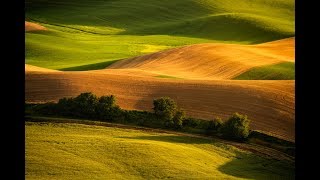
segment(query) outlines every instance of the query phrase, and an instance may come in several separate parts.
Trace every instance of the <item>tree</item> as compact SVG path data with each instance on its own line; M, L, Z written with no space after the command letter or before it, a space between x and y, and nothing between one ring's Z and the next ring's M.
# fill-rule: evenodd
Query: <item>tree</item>
M242 115L238 113L235 113L224 123L223 128L223 135L228 138L238 140L244 140L248 137L249 133L249 128L250 120L248 119L246 115Z
M60 112L59 111L59 110L56 103L52 102L47 102L47 103L35 105L33 106L33 110L36 114L37 113L44 115L55 115ZM32 109L28 110L32 112Z
M57 102L58 112L59 114L67 116L74 116L75 114L76 109L75 104L73 100L73 98L61 98L63 99L59 99L58 104Z
M109 109L109 111L107 111L105 118L105 119L116 122L120 122L124 121L125 116L124 115L124 111L117 105L114 106Z
M187 117L189 118L185 118L183 122L183 126L186 127L196 128L197 127L201 124L199 119L191 118L193 117Z
M183 125L183 121L185 118L185 111L182 110L182 109L178 109L180 110L177 110L174 117L173 118L173 124L174 128L179 129L181 129Z
M109 115L107 115L108 113L111 109L111 108L115 106L115 97L112 95L108 96L101 96L98 100L98 102L96 106L96 109L95 109L97 117L101 118L102 119L110 119L110 117L106 117Z
M166 121L172 121L172 120L176 113L177 107L175 101L168 97L162 97L158 99L155 99L153 102L154 107L153 109L156 115L157 116Z
M76 116L87 118L96 118L96 107L98 103L98 99L97 96L90 92L85 92L87 93L82 93L73 99L75 109L74 109Z
M96 106L96 111L95 109L98 118L101 119L111 121L119 120L119 117L120 119L122 115L122 111L120 107L116 105L116 100L114 95L109 95L111 96L101 96L98 100L98 102Z
M110 108L115 106L116 100L114 95L109 95L111 96L101 96L99 99L99 104L103 106L105 108Z

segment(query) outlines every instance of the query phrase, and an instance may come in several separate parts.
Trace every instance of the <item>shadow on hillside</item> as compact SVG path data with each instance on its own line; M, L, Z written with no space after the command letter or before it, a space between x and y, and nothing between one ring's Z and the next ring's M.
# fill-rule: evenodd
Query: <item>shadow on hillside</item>
M117 61L122 60L123 59L118 59L120 60L115 60L107 61L96 63L83 65L79 66L75 66L71 67L58 69L58 70L65 71L83 71L94 70L103 69L109 66Z
M225 174L239 178L252 179L294 179L294 164L287 161L282 161L274 159L265 158L251 153L245 153L237 151L233 151L235 154L234 158L229 162L217 168L219 171ZM203 139L194 137L176 136L172 135L164 136L147 136L125 137L117 137L120 138L139 140L147 140L165 142L173 143L196 144L207 144L218 145L216 141L212 140Z
M29 0L26 6L28 10L26 20L39 22L92 34L111 35L113 34L142 36L151 35L164 35L205 39L209 40L228 41L235 41L249 43L260 43L294 36L294 24L289 24L290 30L280 28L275 30L270 30L268 26L273 27L275 22L268 21L262 25L259 21L265 22L265 17L259 18L233 12L227 13L219 13L222 7L218 6L214 8L210 2L211 9L201 3L194 1L155 1L152 3L137 2L113 1L86 1L64 0L69 3L59 3L48 1L38 1L35 3ZM40 13L43 18L38 18ZM105 7L109 7L106 13ZM116 28L116 31L110 29ZM66 17L65 14L71 15Z
M235 158L229 162L219 167L218 170L225 174L226 174L240 178L255 179L290 179L294 179L295 172L294 168L294 164L286 161L282 161L273 159L268 159L251 154L253 153L248 154L237 152Z
M117 137L120 138L130 139L141 140L146 140L157 141L173 143L177 143L192 144L213 144L217 141L204 139L194 137L178 136L171 135L165 136L166 135L162 135L160 136L145 136L127 137Z

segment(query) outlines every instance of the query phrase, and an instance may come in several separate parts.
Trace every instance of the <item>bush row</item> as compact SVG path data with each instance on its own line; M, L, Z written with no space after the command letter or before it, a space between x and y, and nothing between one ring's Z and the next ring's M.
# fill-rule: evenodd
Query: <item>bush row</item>
M249 134L249 125L250 121L248 120L247 116L235 113L228 119L224 121L220 118L215 118L209 121L206 120L187 117L185 111L177 106L175 101L168 97L163 97L153 100L153 112L130 110L122 110L116 103L115 95L96 97L98 96L88 92L73 98L62 98L56 103L49 103L25 106L29 114L70 117L75 118L81 118L111 122L123 123L149 127L172 129L182 131L189 131L196 130L211 135L221 136L229 139L240 140L245 140Z

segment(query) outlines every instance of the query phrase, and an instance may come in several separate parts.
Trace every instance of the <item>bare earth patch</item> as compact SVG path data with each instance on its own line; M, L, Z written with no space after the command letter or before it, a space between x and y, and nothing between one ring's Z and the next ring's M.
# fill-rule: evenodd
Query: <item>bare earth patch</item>
M45 27L35 23L25 21L25 31L28 31L26 32L31 31L40 31L47 30L47 28L45 28Z

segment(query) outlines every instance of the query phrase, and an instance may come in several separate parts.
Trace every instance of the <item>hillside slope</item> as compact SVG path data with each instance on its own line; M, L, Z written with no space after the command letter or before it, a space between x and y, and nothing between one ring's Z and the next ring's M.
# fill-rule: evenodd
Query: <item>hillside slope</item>
M151 110L153 97L170 96L184 107L190 116L208 119L218 116L225 118L236 112L246 114L253 120L252 128L265 131L294 142L294 96L294 81L248 81L230 80L244 73L255 70L243 79L266 77L263 73L276 71L274 65L285 62L291 62L290 67L285 70L292 74L294 65L294 9L295 5L293 0L163 0L91 0L26 0L26 21L45 27L47 31L26 31L26 102L46 102L68 96L74 96L86 91L90 91L98 95L114 94L118 99L121 107L127 109ZM256 72L255 67L264 67ZM52 71L48 69L61 70Z
M255 45L216 44L218 43L204 44L199 44L181 47L141 56L119 61L106 68L109 69L136 70L145 71L151 73L182 78L185 79L231 79L245 72L254 67L275 64L281 62L294 62L295 57L294 53L295 49L295 40L293 37L273 42Z
M244 0L240 1L224 0L218 0L214 1L206 0L182 0L166 1L150 0L146 2L145 0L127 0L107 1L97 0L93 1L59 0L51 1L31 0L27 0L26 3L27 10L26 17L30 19L42 21L51 24L57 24L99 34L139 34L143 35L158 34L189 36L214 39L230 40L234 39L255 42L268 41L294 35L294 1L290 0Z
M54 1L26 0L26 20L38 23L47 28L49 32L43 33L26 32L26 60L28 64L54 69L65 70L84 70L101 69L110 64L106 62L133 57L175 47L193 44L214 42L244 44L255 44L294 36L294 0L244 0L240 1L224 0L184 0L164 1L152 0L148 1L142 0L113 0L109 1L97 0L93 1L59 0Z
M77 124L45 123L35 123L27 122L25 127L26 129L26 179L164 179L168 178L177 179L209 179L213 177L220 179L292 179L294 175L294 169L293 165L286 161L282 161L261 157L249 152L243 151L219 142L212 140L173 134L153 132L129 129L124 129L112 127L90 126Z

